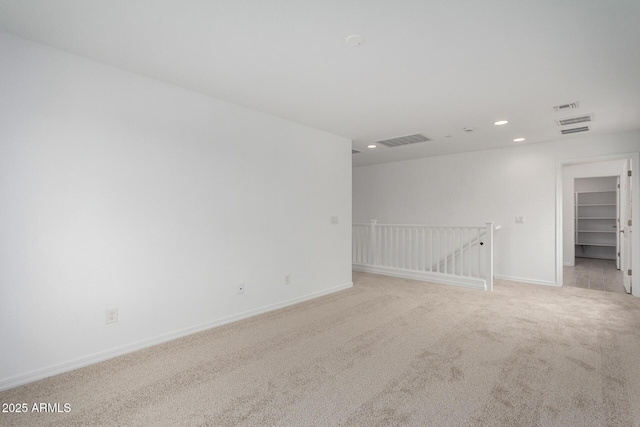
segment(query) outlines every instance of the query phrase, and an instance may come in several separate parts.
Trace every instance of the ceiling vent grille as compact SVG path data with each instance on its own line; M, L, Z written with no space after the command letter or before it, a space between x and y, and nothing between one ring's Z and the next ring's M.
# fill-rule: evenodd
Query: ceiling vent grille
M552 107L552 111L559 112L568 110L577 109L579 106L579 102L571 102L573 103L564 104Z
M587 115L567 118L561 119L556 120L556 122L559 126L563 126L576 124L580 123L589 122L593 121L593 117L592 113Z
M380 141L376 141L377 144L381 144L391 148L401 146L413 144L423 142L430 141L430 139L420 134L414 134L412 135L398 137Z
M362 152L357 150L352 149L352 154L357 154Z
M567 134L571 134L576 133L588 131L590 130L588 126L583 126L585 127L581 127L569 129L565 129L561 130L561 133L565 135Z

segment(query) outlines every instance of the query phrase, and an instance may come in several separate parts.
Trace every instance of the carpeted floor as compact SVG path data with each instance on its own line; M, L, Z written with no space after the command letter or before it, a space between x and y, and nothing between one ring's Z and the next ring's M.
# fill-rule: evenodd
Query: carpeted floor
M71 404L69 413L0 414L0 425L83 425L217 425L304 425L550 426L640 426L640 300L627 295L576 288L556 288L497 281L492 293L354 272L354 288L345 291L198 334L1 393L0 403L48 403Z

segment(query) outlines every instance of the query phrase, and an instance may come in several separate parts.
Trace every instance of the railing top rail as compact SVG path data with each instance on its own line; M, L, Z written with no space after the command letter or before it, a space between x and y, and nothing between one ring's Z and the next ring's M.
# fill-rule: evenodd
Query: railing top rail
M415 227L438 228L447 228L470 229L476 229L480 228L485 229L487 225L477 226L468 226L446 225L437 225L415 224L386 224L376 223L375 226L378 227L386 226L397 227ZM371 226L371 223L353 223L352 226Z

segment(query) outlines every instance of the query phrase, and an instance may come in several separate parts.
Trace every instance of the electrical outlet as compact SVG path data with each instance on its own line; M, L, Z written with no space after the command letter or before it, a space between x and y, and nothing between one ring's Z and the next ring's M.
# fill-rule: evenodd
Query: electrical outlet
M110 308L112 309L107 309L105 313L105 323L108 324L114 323L118 322L118 308Z
M291 284L291 278L290 274L286 274L284 280L284 284Z
M244 294L245 290L245 286L244 283L242 283L237 286L237 292L239 295Z
M516 216L515 219L515 223L520 224L524 224L525 222L525 217L523 216Z
M331 216L330 220L330 224L335 225L339 224L339 217L337 216Z

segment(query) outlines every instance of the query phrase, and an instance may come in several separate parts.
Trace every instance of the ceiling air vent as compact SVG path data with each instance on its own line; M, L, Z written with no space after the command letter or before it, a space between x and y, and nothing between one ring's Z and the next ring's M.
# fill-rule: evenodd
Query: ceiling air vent
M375 142L381 144L391 148L401 146L413 144L423 142L430 141L430 139L420 134L411 135L393 138L385 140L377 141Z
M588 126L583 126L585 127L581 127L569 129L562 129L561 132L563 134L570 134L588 131L590 130Z
M556 112L560 112L569 110L576 109L579 107L579 102L574 102L572 103L564 104L552 107L552 110Z
M362 152L357 150L352 149L352 154L357 154Z
M593 121L593 115L591 114L587 114L589 115L586 115L561 119L556 120L556 122L559 126L563 126L576 124L580 123L589 122Z

